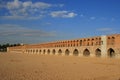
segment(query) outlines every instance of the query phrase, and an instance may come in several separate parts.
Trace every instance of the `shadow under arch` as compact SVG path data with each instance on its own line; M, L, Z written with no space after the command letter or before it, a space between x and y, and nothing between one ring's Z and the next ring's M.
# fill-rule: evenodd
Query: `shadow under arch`
M76 48L73 52L73 53L74 56L78 56L79 54L78 48L77 50Z
M52 52L53 54L54 56L56 52L54 48Z
M48 48L47 53L48 54L50 54L50 50Z
M84 56L90 56L90 51L87 49L85 49L83 53Z
M114 49L110 48L109 48L107 52L108 56L110 57L114 57L115 56L115 52Z
M39 50L40 55L41 54L41 50Z
M58 55L62 55L62 50L60 48L58 51Z
M101 51L98 47L95 51L96 58L97 57L101 57Z
M65 51L65 55L67 55L67 57L70 53L70 52L67 48Z
M44 55L46 51L46 50L44 48L43 53Z

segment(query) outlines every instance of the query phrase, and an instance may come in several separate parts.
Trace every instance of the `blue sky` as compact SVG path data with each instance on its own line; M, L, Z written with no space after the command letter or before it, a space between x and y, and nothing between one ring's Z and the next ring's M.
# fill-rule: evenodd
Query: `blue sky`
M120 0L0 0L0 43L23 43L27 44L32 43L37 43L53 41L65 40L70 39L74 39L83 37L87 37L101 35L120 33Z

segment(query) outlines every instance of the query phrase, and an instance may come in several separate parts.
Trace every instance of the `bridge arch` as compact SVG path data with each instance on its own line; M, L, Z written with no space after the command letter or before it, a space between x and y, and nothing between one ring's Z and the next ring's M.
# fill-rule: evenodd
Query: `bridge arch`
M38 49L36 49L36 53L38 53Z
M33 54L35 52L34 48L33 50Z
M50 54L50 49L48 49L47 52L47 54Z
M78 49L74 49L73 54L74 56L78 56L79 54L79 53Z
M62 50L60 48L58 51L58 55L61 55L62 54Z
M109 48L107 52L108 56L110 57L114 57L115 56L115 52L114 49L110 48Z
M41 50L39 50L40 55L41 54Z
M46 50L44 48L43 53L44 55L46 51Z
M65 55L67 55L67 57L70 53L70 52L67 48L65 51Z
M98 47L95 51L95 55L98 57L102 56L101 55L101 51Z
M87 49L86 48L83 52L83 55L86 56L90 56L90 51Z
M30 53L32 53L32 50L30 48Z
M52 52L53 54L54 56L56 52L54 48Z

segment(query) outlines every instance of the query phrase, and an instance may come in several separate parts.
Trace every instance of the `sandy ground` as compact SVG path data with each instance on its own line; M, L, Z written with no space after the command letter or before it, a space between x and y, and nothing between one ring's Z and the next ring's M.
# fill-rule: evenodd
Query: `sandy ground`
M69 56L65 56L47 55L29 54L25 54L7 53L0 53L0 80L120 80L120 59L107 58L95 58L85 57Z

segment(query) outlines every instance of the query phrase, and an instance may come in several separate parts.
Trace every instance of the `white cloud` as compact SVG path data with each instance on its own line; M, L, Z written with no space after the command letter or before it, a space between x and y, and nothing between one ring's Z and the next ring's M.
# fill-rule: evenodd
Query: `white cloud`
M52 6L52 4L50 4L42 2L36 2L38 3L34 3L32 6L33 8L37 8L44 9L48 8Z
M49 32L41 30L33 29L35 30L27 28L26 28L19 25L7 24L0 24L0 37L10 37L15 36L17 38L21 37L19 36L24 37L51 37L55 36L55 33L53 32Z
M35 13L40 14L42 10L49 8L53 5L51 4L45 3L43 2L39 2L33 3L30 1L23 2L18 0L14 0L13 2L8 2L6 5L6 7L11 15L14 16L31 16L35 14Z
M20 25L12 24L0 24L0 42L3 43L35 43L49 41L51 38L51 40L57 37L55 36L57 35L56 32L52 31L47 31L36 29L31 29Z
M97 29L97 31L112 31L112 28L99 28L101 29Z
M48 8L52 6L53 5L48 3L42 2L36 2L34 3L30 1L23 2L18 0L14 0L13 2L8 2L6 7L11 10L11 9L15 9L28 8L33 8L44 9Z
M9 9L20 9L18 8L22 7L22 2L18 0L14 0L14 2L8 2L6 7Z
M101 35L102 35L115 34L119 34L119 32L120 34L119 29L107 27L102 27L104 28L100 28L96 30L98 34L99 33Z
M5 10L9 11L2 16L0 17L4 19L5 19L9 18L7 19L24 19L22 18L31 19L40 19L42 15L42 18L44 14L44 16L47 15L48 15L48 9L55 7L62 7L65 5L63 4L52 4L44 2L40 2L39 0L39 2L25 1L24 2L19 0L15 0L13 1L8 2L8 1L5 3L1 5L0 4L0 8L7 9ZM72 15L71 13L70 15ZM6 15L7 14L9 15Z
M40 19L44 17L44 15L32 16L27 17L29 16L21 16L15 15L13 16L0 16L0 18L7 19L17 20L15 19L24 20L33 20Z
M53 17L57 17L68 18L72 18L76 16L77 16L77 14L73 12L63 11L54 11L49 14Z
M24 8L29 7L32 5L32 2L30 1L26 1L28 2L23 2L23 7L26 7Z

